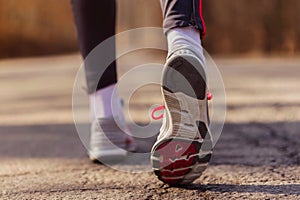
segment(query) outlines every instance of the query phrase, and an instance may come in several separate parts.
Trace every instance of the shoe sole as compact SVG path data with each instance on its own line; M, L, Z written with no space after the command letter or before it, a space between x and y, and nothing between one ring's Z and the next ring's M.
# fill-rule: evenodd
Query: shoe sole
M90 152L89 157L91 161L95 162L99 162L105 164L114 164L119 162L123 160L127 157L127 151L126 151L122 149L113 149L109 150L103 150L95 152Z
M208 128L209 119L208 115L206 91L206 81L205 73L200 61L195 56L189 55L180 55L173 58L168 62L163 74L163 84L162 93L165 101L166 113L169 117L171 121L170 126L166 128L169 134L164 136L155 143L151 152L151 161L154 172L161 181L170 185L182 185L191 183L200 176L207 166L212 154L212 138ZM194 66L198 68L196 70Z

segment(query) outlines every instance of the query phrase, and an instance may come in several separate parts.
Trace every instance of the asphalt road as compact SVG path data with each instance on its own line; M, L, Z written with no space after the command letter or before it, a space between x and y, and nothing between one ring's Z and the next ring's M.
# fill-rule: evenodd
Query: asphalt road
M185 188L172 188L160 182L151 172L135 173L118 171L102 165L92 163L87 159L85 150L77 134L72 117L72 89L76 73L80 65L80 58L77 54L64 56L29 59L7 60L0 61L0 137L0 199L230 199L300 199L300 101L300 58L215 58L224 79L227 97L227 117L222 135L216 146L210 166L195 183ZM149 106L162 102L157 86L143 88L131 99L130 112L136 122L147 123ZM130 57L120 59L120 75L132 67L152 59L163 62L163 54L145 52L139 55L139 63ZM139 141L139 149L146 150L151 148L153 138L147 141Z

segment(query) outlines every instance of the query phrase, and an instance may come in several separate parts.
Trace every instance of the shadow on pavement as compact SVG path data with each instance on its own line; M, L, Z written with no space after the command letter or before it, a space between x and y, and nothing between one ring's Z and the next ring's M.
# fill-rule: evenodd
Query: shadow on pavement
M299 131L300 127L300 123L296 122L281 122L279 123L247 123L237 124L229 123L225 125L222 135L215 148L215 152L211 164L214 165L244 165L253 166L270 165L274 164L279 165L300 165L300 155L298 149L300 142ZM11 158L86 158L86 151L81 142L78 136L74 124L55 124L53 125L38 125L16 126L4 126L0 127L0 157ZM152 145L155 140L155 136L146 140L142 138L138 140L139 152L146 152L150 151Z
M55 124L51 125L35 125L13 126L0 126L0 158L86 158L87 156L86 149L81 141L74 124ZM138 146L137 151L141 153L150 152L151 149L156 139L156 136L149 138L145 139L141 138L135 139ZM89 125L85 125L87 132L87 138L89 138Z

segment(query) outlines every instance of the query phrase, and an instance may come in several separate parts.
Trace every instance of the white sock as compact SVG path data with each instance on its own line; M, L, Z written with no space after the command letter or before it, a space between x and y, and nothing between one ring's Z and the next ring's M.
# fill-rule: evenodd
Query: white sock
M200 34L199 30L198 30L191 26L187 26L189 27L180 27L174 28L167 32L168 48L168 50L169 54L179 49L184 49L182 48L190 49L196 53L196 54L200 59L204 65L205 67L205 58L203 53L203 49L201 43Z
M115 87L116 89L116 84L113 84L97 91L89 96L90 102L90 106L91 120L93 120L97 118L108 118L113 116L113 113L115 117L116 116L123 117L123 113L122 109L121 100L116 90L114 94ZM112 111L112 106L114 107Z

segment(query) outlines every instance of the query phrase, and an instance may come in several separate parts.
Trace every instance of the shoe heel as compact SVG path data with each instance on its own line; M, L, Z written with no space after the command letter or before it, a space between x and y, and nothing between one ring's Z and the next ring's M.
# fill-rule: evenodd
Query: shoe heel
M187 184L192 182L201 175L201 173L205 170L206 166L210 159L211 155L212 154L202 155L199 154L201 146L201 143L195 141L191 141L178 139L174 139L165 141L160 144L154 149L153 154L151 158L152 162L152 166L154 170L154 172L158 177L162 181L170 185L176 185Z
M180 55L182 56L177 56L168 62L166 67L163 73L163 88L168 91L174 93L181 92L191 97L195 98L199 100L204 100L206 97L206 87L207 89L206 81L206 77L205 73L204 68L198 58L194 56L190 55Z

